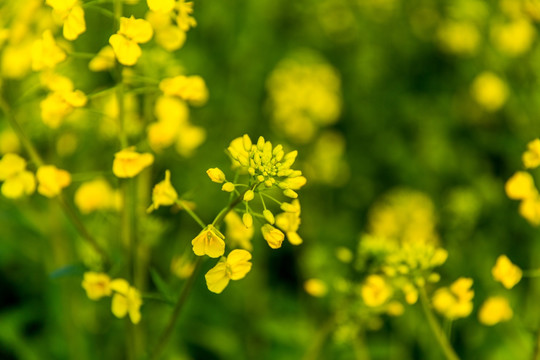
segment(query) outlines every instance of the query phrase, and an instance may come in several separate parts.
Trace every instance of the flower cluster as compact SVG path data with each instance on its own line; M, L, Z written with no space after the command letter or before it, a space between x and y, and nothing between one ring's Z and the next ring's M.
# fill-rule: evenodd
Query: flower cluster
M116 279L111 279L106 273L86 272L81 286L84 288L89 299L94 300L98 300L104 297L112 296L112 302L111 309L113 314L118 318L124 318L127 314L133 324L139 324L141 317L140 308L143 302L139 291L128 283L125 279L120 278Z
M147 21L152 25L156 33L155 38L157 43L163 48L168 51L173 51L182 47L186 38L186 32L191 28L196 26L196 20L191 16L193 12L193 3L182 0L146 0L150 10L146 16Z

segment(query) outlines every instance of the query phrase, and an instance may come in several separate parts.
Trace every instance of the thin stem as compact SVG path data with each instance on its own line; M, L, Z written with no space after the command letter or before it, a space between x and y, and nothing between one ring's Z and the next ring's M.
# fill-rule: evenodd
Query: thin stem
M158 343L153 352L150 358L152 360L158 359L170 337L174 329L176 322L187 299L193 285L202 263L203 257L198 257L196 261L194 269L192 273L186 282L181 292L170 319L165 329L159 339Z
M282 204L282 202L269 195L264 193L260 193L261 195L266 197L275 202L281 206Z
M535 360L540 360L540 330L538 330L537 335L537 337L535 345L532 359Z
M177 205L178 205L190 215L203 229L206 227L206 224L200 219L198 215L197 215L190 209L188 204L184 201L179 199L176 201Z
M528 277L532 278L536 277L540 277L540 269L533 269L531 270L524 270L522 274L523 277Z
M335 317L333 316L325 322L319 329L312 340L307 350L302 359L305 360L314 360L318 359L320 354L329 335L333 329L335 325Z
M259 183L256 183L252 185L252 186L240 193L240 195L225 208L221 210L212 223L213 226L217 228L221 223L224 219L227 214L243 200L244 195L247 191L255 188L258 184Z
M447 360L459 360L459 358L450 344L448 339L445 335L434 315L431 309L427 295L424 287L422 285L419 289L419 291L422 308L427 319L430 327Z

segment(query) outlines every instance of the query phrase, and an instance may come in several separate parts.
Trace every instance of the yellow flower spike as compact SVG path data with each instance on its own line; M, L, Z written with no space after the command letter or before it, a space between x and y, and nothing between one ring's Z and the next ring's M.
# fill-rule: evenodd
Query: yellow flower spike
M51 198L56 196L61 193L62 189L70 185L71 181L71 175L65 170L59 169L55 166L51 165L45 165L38 168L36 176L39 184L38 188L38 192L44 196Z
M150 10L158 12L166 13L170 12L174 9L175 5L175 0L147 0L147 4Z
M166 170L165 175L165 179L159 183L155 185L152 194L152 204L147 210L148 213L159 208L159 206L170 206L176 203L178 196L177 192L172 185L170 181L170 177L171 175L170 170Z
M518 171L506 182L505 186L505 190L507 195L510 199L519 200L535 197L539 193L535 187L533 177L528 172L522 171Z
M522 159L523 163L526 168L531 169L538 167L540 164L540 139L537 138L527 144L527 151L523 152Z
M201 76L185 76L181 75L171 78L167 78L162 80L159 85L160 90L166 95L172 96L176 96L190 103L195 106L199 106L204 105L208 99L208 90L204 81Z
M251 251L253 247L251 241L254 234L254 227L246 227L237 213L231 210L226 216L224 220L226 225L226 237L230 243L232 247L239 247L249 251Z
M471 93L475 101L486 110L492 112L496 111L504 105L508 96L508 88L505 82L501 80L498 76L491 72L483 72L475 78L471 87Z
M109 39L109 44L111 45L118 60L121 64L129 66L135 65L142 54L142 50L138 44L147 42L153 37L153 32L151 24L143 19L135 19L132 15L130 18L120 17L120 28L117 34L113 34Z
M267 222L271 224L272 225L274 225L275 221L275 218L273 214L270 210L266 209L263 211L263 215Z
M309 279L304 282L304 290L310 295L314 297L323 297L327 294L328 290L328 288L325 282L319 279L311 278L313 279Z
M492 275L495 280L502 283L505 288L510 289L516 285L520 281L522 277L522 270L517 266L511 262L509 258L505 255L500 255L497 259L495 266L492 269Z
M495 296L487 299L482 305L478 313L479 321L483 324L488 326L492 326L502 322L510 320L513 316L513 312L506 298L499 296Z
M133 324L138 324L141 319L140 308L143 303L139 291L135 288L130 286L126 280L122 279L116 279L110 282L110 287L114 292L111 309L114 316L118 318L122 318L129 314L130 319Z
M385 304L392 294L392 290L383 277L379 275L369 275L366 279L364 283L361 288L361 295L364 302L367 306L372 307L377 307Z
M235 190L235 186L234 184L230 182L225 182L222 187L222 191L231 192L233 192Z
M115 67L116 57L113 49L110 45L106 45L108 46L103 47L89 63L89 69L95 72L106 71L111 69Z
M253 190L247 190L244 194L243 199L244 201L248 201L248 202L254 199L254 194Z
M89 299L94 300L98 300L106 296L111 296L112 292L110 284L111 281L109 276L105 273L89 272L85 272L82 283L82 287L84 288Z
M25 170L26 166L26 161L18 155L13 153L9 153L4 155L0 161L0 181L4 181L11 177L12 177Z
M207 174L211 180L212 181L216 183L223 183L226 179L225 175L222 170L221 170L218 168L211 168L206 171Z
M230 252L226 259L222 258L215 267L208 271L205 276L208 289L212 292L218 294L222 292L228 284L230 280L239 280L245 277L251 269L252 265L250 261L252 257L248 251L242 249L238 249Z
M52 69L58 64L66 59L66 54L56 43L50 30L46 30L42 35L42 38L35 41L32 47L32 69L35 71L39 71L45 69Z
M454 319L466 317L472 312L473 307L472 300L474 296L474 292L471 288L473 283L473 280L469 278L459 278L449 288L445 287L439 289L434 293L432 301L433 306L437 312L450 319Z
M118 192L112 189L108 182L103 179L96 179L82 184L75 193L74 200L75 204L81 212L81 213L86 214L99 210L103 210L112 209L116 210L120 208L121 202Z
M120 151L116 153L114 157L113 168L113 172L117 177L122 178L131 178L137 175L144 169L149 166L153 164L154 160L154 156L149 153L140 153L136 152L134 147L130 147Z
M251 214L249 213L244 213L242 219L242 221L245 227L247 228L251 228L253 225L253 218Z
M216 258L221 256L224 254L225 248L224 236L212 225L208 225L204 230L199 233L192 241L193 251L197 256L201 256L208 255L209 257Z
M282 231L279 230L269 224L266 224L261 227L261 231L264 239L266 240L268 244L272 249L276 249L280 248L285 237L285 236Z

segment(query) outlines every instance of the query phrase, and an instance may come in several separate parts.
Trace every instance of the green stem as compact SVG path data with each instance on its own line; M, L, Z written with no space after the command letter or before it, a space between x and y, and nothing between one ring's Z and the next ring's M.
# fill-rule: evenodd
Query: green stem
M206 226L206 225L189 207L189 205L184 201L179 199L175 202L180 206L204 229Z
M221 223L224 219L227 214L242 201L245 193L249 190L251 190L255 188L259 183L255 183L250 187L241 192L240 195L225 208L220 211L212 223L213 226L217 228L219 227Z
M459 360L459 358L450 344L448 339L445 335L434 315L431 309L427 295L424 287L422 285L419 289L419 291L422 308L427 319L430 327L447 360Z

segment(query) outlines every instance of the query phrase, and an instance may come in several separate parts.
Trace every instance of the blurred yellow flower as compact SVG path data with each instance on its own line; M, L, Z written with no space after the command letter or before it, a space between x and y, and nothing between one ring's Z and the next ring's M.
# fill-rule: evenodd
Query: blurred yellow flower
M190 15L193 13L193 2L185 2L185 0L178 0L176 6L177 14L176 21L180 29L186 32L191 28L196 26L197 24L196 20Z
M184 279L188 278L193 272L195 268L195 264L186 254L181 256L177 256L172 259L171 264L171 272L179 278Z
M479 46L481 38L480 34L475 24L469 21L444 21L438 27L436 35L439 43L443 50L450 53L458 55L471 55L475 53Z
M474 292L471 288L474 281L470 278L459 278L449 288L445 287L439 289L434 293L432 301L433 306L437 312L449 319L454 319L466 317L472 312L473 306L472 300L474 296Z
M166 170L165 175L165 179L154 186L152 194L152 204L147 210L148 213L159 208L159 206L170 206L176 203L178 196L177 192L172 185L170 181L170 177L171 175L170 170Z
M534 181L530 173L523 171L518 171L506 182L505 186L505 190L507 195L510 199L519 200L527 199L532 198L538 195L538 192L534 184Z
M307 280L304 283L304 290L310 295L316 297L322 297L326 295L328 291L328 288L325 282L319 279L312 278Z
M149 166L153 164L154 160L154 156L149 153L140 153L136 152L134 147L130 147L120 151L115 154L113 165L113 172L117 177L122 178L131 178L137 175L144 169Z
M86 25L84 17L84 11L78 0L46 0L46 4L50 6L54 9L54 15L60 18L63 23L63 35L68 40L73 40L77 39L79 35L86 31Z
M478 313L478 317L480 322L485 325L492 326L496 324L501 322L510 320L513 316L513 312L506 298L499 296L495 296L487 299L482 305Z
M516 265L511 262L509 258L505 255L500 255L497 259L495 266L492 269L492 275L495 280L502 283L505 288L510 289L516 285L520 281L522 277L522 270Z
M122 318L129 314L130 319L133 324L138 324L141 319L140 308L142 304L142 300L139 291L135 288L129 285L127 281L123 279L116 279L110 282L110 287L114 292L112 303L112 314L118 318Z
M231 210L226 216L224 220L225 221L226 229L225 233L231 247L239 247L249 251L252 251L253 246L252 245L251 240L254 234L254 227L246 227L237 213Z
M184 157L188 157L192 155L195 149L199 147L206 139L206 132L204 128L197 126L193 126L189 124L185 124L180 127L175 147L177 152Z
M537 194L537 196L531 198L527 198L522 200L519 207L519 214L533 225L536 226L540 225L540 198Z
M165 95L172 96L176 96L188 102L193 105L198 106L204 105L208 98L208 90L202 77L198 76L188 76L180 75L175 77L163 79L159 85L160 89Z
M87 97L81 90L73 90L72 85L70 89L65 89L49 93L45 99L41 101L40 105L42 121L51 128L55 129L62 123L63 119L72 113L75 108L79 108L85 106L87 102Z
M494 24L491 30L491 37L494 44L501 52L509 56L518 56L527 52L531 47L536 36L536 32L535 28L527 18L519 18L503 24Z
M89 272L85 272L84 277L82 283L82 287L84 288L89 299L94 300L98 300L103 297L108 296L112 294L110 277L106 273Z
M385 280L383 276L377 275L369 275L365 280L360 289L362 298L365 304L370 307L377 307L383 305L391 296L393 291L389 284Z
M208 255L209 257L216 258L221 256L224 254L225 248L224 236L212 225L208 225L204 230L199 233L192 241L193 251L197 256L201 256Z
M471 93L475 101L487 111L493 112L501 108L506 102L508 95L508 88L505 82L492 72L485 71L477 76L474 80L471 86Z
M21 147L20 141L15 133L12 129L8 128L0 131L0 154L15 153L19 152Z
M120 19L120 28L116 34L111 35L109 42L113 49L119 63L129 66L135 65L142 54L142 51L139 44L148 42L152 38L153 34L152 26L145 19L135 19L132 15L130 18L122 17Z
M184 44L186 40L186 32L173 24L170 14L166 13L150 11L146 15L146 19L153 27L155 34L154 38L157 44L167 51L174 51L180 49Z
M274 249L280 248L285 237L285 236L282 232L271 225L270 224L266 224L261 227L261 230L263 237L271 248Z
M301 222L300 215L301 214L299 201L296 199L292 201L292 205L297 211L290 212L286 212L278 214L275 219L275 223L277 227L284 231L290 243L294 245L300 245L303 241L297 232Z
M39 71L45 69L52 69L58 64L66 59L66 54L56 43L50 30L45 30L42 35L42 38L35 41L32 47L32 51L31 55L32 59L32 69L35 71Z
M228 284L230 280L239 280L245 277L251 269L252 265L250 261L252 257L248 251L242 249L238 249L230 252L226 259L222 258L215 267L214 267L206 273L205 277L208 289L212 292L218 294L222 292Z
M527 151L524 152L522 156L522 160L525 167L529 169L534 169L540 165L540 139L536 138L527 144Z
M71 181L71 175L65 170L59 169L55 166L51 165L45 165L38 168L36 176L39 184L38 188L38 192L44 196L51 198L56 196L61 193L62 189L70 185Z
M83 183L75 192L74 201L81 213L86 214L99 210L107 210L109 209L116 210L120 209L122 200L120 193L116 190L112 189L108 182L103 179L97 179Z
M109 45L104 46L89 63L89 69L94 72L105 71L112 69L115 65L116 57L113 48Z
M34 175L30 172L26 170L26 161L16 154L9 153L4 155L0 161L0 181L4 182L1 189L2 194L7 198L15 199L25 195L31 195L35 190L36 183Z
M175 6L175 0L147 0L147 4L150 10L158 12L161 12L165 13L169 12L173 10Z

